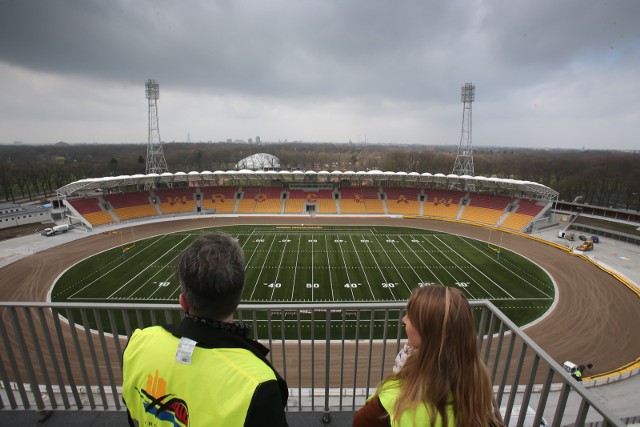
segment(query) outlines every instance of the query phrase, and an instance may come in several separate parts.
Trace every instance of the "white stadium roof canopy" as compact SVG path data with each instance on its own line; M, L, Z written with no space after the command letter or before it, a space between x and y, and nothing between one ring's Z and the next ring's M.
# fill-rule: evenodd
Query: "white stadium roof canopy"
M457 188L480 192L495 192L499 194L510 194L517 193L521 196L549 200L556 198L559 192L536 182L475 176L436 173L398 172L374 170L366 171L287 171L256 171L243 169L239 170L165 173L161 174L141 174L82 179L68 184L57 190L58 196L63 197L102 191L118 191L131 186L158 187L173 186L173 184L206 186L215 185L222 181L229 181L233 185L246 185L247 181L260 181L262 185L267 185L276 179L285 183L308 184L325 183L334 183L345 180L357 185L364 181L373 181L380 186L406 186L421 187L427 184L436 184L438 188Z

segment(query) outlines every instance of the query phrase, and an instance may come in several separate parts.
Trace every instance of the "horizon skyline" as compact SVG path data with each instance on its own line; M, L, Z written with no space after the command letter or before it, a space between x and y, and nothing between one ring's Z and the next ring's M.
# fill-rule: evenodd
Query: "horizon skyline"
M392 147L422 147L434 149L442 148L457 152L458 144L431 144L409 143L396 143L357 141L262 141L258 142L245 140L236 139L231 141L185 141L162 141L162 145L169 144L239 144L254 145L258 146L262 145L289 144L323 144L348 145L346 144ZM497 149L521 150L544 151L570 151L595 152L599 151L606 152L611 152L640 153L640 148L630 149L603 148L543 147L508 146L488 145L478 145L474 144L474 151L481 151ZM0 146L55 146L59 144L72 145L141 145L147 146L147 141L131 142L73 142L59 141L53 142L33 143L21 141L15 141L11 143L0 142Z

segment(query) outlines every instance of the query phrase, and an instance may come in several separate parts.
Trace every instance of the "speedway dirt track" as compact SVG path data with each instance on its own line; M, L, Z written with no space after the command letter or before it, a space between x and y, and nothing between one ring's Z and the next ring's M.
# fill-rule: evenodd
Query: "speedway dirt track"
M613 277L590 263L543 243L505 233L502 238L503 246L526 257L544 268L553 277L558 289L556 306L541 321L525 329L526 333L559 363L568 360L593 364L592 374L608 372L634 361L640 354L637 326L640 322L640 300L637 295ZM120 234L97 233L29 256L0 269L0 299L4 301L45 301L54 280L70 266L92 254L121 245ZM486 229L469 225L439 221L381 218L318 217L229 217L186 219L133 225L136 240L161 234L184 230L237 224L352 225L381 225L410 227L434 230L485 240L489 237ZM495 233L491 240L500 239Z

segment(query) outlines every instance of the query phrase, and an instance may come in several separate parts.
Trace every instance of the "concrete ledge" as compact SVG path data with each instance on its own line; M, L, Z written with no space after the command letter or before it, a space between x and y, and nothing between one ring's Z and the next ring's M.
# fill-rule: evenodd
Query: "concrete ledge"
M0 411L0 427L27 426L66 427L84 427L89 426L100 427L128 426L126 412L100 411L49 411L45 412L29 411ZM328 424L323 421L324 412L287 412L287 420L290 427L310 427L331 425L340 426L346 426L351 425L354 412L334 412L330 413Z

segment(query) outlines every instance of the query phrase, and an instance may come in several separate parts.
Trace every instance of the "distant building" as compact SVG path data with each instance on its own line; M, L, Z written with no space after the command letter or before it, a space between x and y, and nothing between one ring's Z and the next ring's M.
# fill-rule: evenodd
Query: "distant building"
M52 222L52 218L49 209L41 205L30 205L22 206L17 204L5 203L0 205L0 228L2 229L29 224L36 224Z
M256 143L261 143L261 141L260 136L256 136L255 139Z
M252 170L280 170L280 163L278 158L270 154L264 153L258 153L247 157L239 161L236 165L237 170L245 169Z

